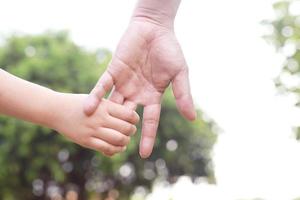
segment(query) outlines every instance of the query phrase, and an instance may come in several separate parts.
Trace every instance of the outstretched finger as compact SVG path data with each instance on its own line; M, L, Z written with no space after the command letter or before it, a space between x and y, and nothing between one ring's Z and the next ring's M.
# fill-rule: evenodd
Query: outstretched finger
M176 102L177 107L181 114L189 120L195 120L196 118L196 113L193 102L192 95L191 95L189 79L188 73L188 69L187 67L179 73L177 75L172 82L172 87Z
M108 71L105 71L103 75L101 77L98 82L89 95L84 103L84 111L86 115L90 115L94 113L98 106L101 100L104 96L113 86L114 82L112 77Z
M142 133L140 144L140 155L142 158L146 158L150 156L152 152L154 144L160 116L161 106L160 104L155 104L151 105L144 106Z

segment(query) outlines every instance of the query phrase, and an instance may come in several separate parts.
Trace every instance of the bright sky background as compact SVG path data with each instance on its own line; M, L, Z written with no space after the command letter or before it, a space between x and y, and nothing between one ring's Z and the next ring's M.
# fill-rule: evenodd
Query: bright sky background
M293 125L300 124L300 116L299 111L293 108L293 98L278 95L272 80L279 72L283 59L261 37L267 30L260 25L260 20L273 18L272 0L183 0L176 22L176 33L181 43L190 67L192 88L195 101L223 130L214 151L214 157L215 169L218 185L212 186L204 184L192 185L188 179L184 178L172 187L164 189L158 189L147 199L167 199L167 196L173 196L174 200L186 198L190 194L197 195L197 199L214 200L233 200L239 198L248 198L261 197L268 200L288 200L300 196L300 144L293 139L291 129ZM59 30L64 29L70 30L73 39L79 44L88 48L106 47L113 50L126 27L136 0L50 0L28 0L24 1L12 0L6 1L0 0L0 35L4 36L15 31L26 33L40 33L49 29Z

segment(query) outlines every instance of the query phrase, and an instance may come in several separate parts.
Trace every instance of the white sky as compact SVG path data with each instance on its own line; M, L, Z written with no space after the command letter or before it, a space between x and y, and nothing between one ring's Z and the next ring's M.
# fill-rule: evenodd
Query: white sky
M148 199L166 199L169 194L176 200L186 198L188 193L207 200L231 200L239 198L249 198L260 197L272 200L282 200L295 198L300 196L300 144L293 139L291 129L293 125L300 124L299 111L293 108L293 99L277 95L272 80L279 72L283 59L268 45L261 38L264 28L259 24L261 20L273 17L272 4L273 0L183 0L176 22L176 32L181 43L190 67L190 74L194 98L196 102L209 116L215 120L224 131L220 137L214 151L214 157L215 169L218 185L212 186L201 184L193 187L185 177L173 188L159 189ZM15 31L27 33L40 33L48 29L66 29L71 31L72 38L79 44L89 48L106 47L113 50L117 44L127 25L136 0L77 0L32 0L22 1L12 0L8 1L0 0L0 34L5 35Z

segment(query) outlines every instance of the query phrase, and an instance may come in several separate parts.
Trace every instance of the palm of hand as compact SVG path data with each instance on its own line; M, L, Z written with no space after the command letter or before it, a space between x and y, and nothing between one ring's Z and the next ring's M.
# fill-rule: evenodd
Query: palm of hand
M140 147L140 153L142 157L147 157L151 154L159 121L162 95L171 82L177 105L182 114L189 119L193 120L196 116L194 109L190 92L188 77L188 69L183 54L173 31L149 22L133 21L120 42L110 65L107 70L101 78L98 83L105 91L109 91L114 84L114 89L111 94L110 99L115 102L125 104L128 102L133 102L144 106L142 135ZM100 92L97 96L102 96L104 92Z
M142 23L136 22L131 24L120 43L114 58L108 70L114 81L115 85L115 92L119 93L126 99L145 106L153 104L160 104L161 97L164 91L172 80L181 72L187 70L181 49L174 35L171 31L160 28L155 25L148 23Z

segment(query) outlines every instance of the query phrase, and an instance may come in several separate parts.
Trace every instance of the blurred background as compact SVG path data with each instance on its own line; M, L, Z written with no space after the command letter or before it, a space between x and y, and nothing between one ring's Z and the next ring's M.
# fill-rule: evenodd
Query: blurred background
M126 152L109 159L96 152L85 149L68 141L58 134L51 130L0 115L0 199L11 200L25 199L78 200L123 200L127 199L138 200L179 200L186 198L212 200L295 200L300 198L300 128L300 113L298 108L300 100L300 1L247 0L202 1L182 1L176 22L176 33L184 51L191 71L190 76L194 98L198 108L199 118L193 123L184 120L177 111L172 94L169 90L164 97L161 119L154 151L150 159L142 160L138 154L139 133L134 137ZM69 1L49 0L6 1L0 0L0 67L22 78L62 92L88 93L108 64L115 48L127 25L136 1L104 0Z

